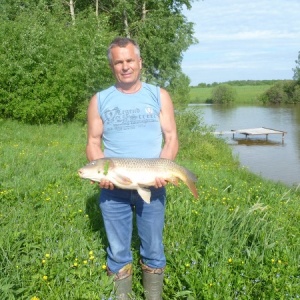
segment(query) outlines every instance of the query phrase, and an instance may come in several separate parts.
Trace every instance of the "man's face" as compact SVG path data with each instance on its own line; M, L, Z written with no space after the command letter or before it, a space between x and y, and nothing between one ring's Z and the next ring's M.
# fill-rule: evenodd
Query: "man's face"
M118 83L129 84L133 84L137 82L140 78L140 74L142 66L142 61L140 57L136 54L134 45L129 44L125 47L115 47L111 49L111 67L114 74Z

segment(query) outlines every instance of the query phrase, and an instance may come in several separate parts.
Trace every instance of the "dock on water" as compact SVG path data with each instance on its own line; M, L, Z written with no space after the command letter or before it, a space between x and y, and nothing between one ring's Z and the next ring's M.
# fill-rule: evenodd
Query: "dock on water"
M258 128L246 129L242 129L227 131L223 131L215 132L213 133L221 135L224 134L232 134L234 139L236 134L244 134L247 140L248 136L257 135L264 135L266 136L266 140L268 140L268 136L271 134L281 134L282 136L282 142L284 139L284 135L288 132L280 130L278 130L264 127L260 127Z

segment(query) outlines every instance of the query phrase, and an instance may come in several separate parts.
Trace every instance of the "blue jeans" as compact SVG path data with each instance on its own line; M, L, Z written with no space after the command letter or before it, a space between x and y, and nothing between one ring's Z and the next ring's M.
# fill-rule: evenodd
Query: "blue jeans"
M140 243L140 255L143 263L152 268L162 268L166 266L166 261L162 239L163 235L165 208L166 193L165 188L151 188L151 201L149 205L141 198L135 190L127 190L115 188L114 190L102 189L100 197L100 207L102 214L109 244L107 251L107 266L113 273L117 273L124 266L132 262L131 242L133 226L133 213L136 213L136 221Z

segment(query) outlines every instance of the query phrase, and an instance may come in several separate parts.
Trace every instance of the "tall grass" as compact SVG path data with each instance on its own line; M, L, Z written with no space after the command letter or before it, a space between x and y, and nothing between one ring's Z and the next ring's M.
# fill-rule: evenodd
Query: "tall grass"
M261 94L271 87L271 85L255 85L237 86L233 86L233 88L236 93L236 102L241 103L258 103L259 101L258 99ZM191 102L194 103L202 103L209 102L212 96L212 91L214 87L192 87L190 93Z
M225 143L209 134L204 125L197 126L197 118L192 115L178 115L181 148L177 161L188 167L198 175L199 200L195 200L184 184L178 187L168 186L168 193L164 239L167 258L167 265L164 289L164 299L296 299L300 297L300 244L299 223L300 219L299 192L295 189L264 180L240 167ZM85 153L86 127L75 123L67 125L33 126L2 120L0 136L0 207L0 299L48 300L69 299L75 300L113 299L111 279L106 276L105 266L107 242L97 202L99 191L98 187L80 179L77 175L77 169L86 163ZM134 299L143 299L140 269L138 265L138 238L134 231L132 247L134 258Z

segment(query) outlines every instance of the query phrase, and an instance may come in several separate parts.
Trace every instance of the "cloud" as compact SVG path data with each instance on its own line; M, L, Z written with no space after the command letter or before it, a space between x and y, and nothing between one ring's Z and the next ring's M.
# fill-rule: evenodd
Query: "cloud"
M262 40L285 39L300 39L300 32L275 31L267 30L253 30L251 31L244 31L232 33L204 33L198 34L197 38L200 40L211 41L219 41L228 40L226 41L234 40L238 40L242 41L247 40Z
M192 85L201 82L206 82L207 78L213 82L218 78L222 81L244 79L248 76L252 78L266 76L261 79L291 79L293 75L292 68L294 68L300 47L300 0L281 1L255 0L250 1L242 0L209 0L205 1L193 2L193 7L191 11L186 12L188 21L194 22L195 36L199 41L198 45L193 45L184 55L182 66L183 70L192 80Z

